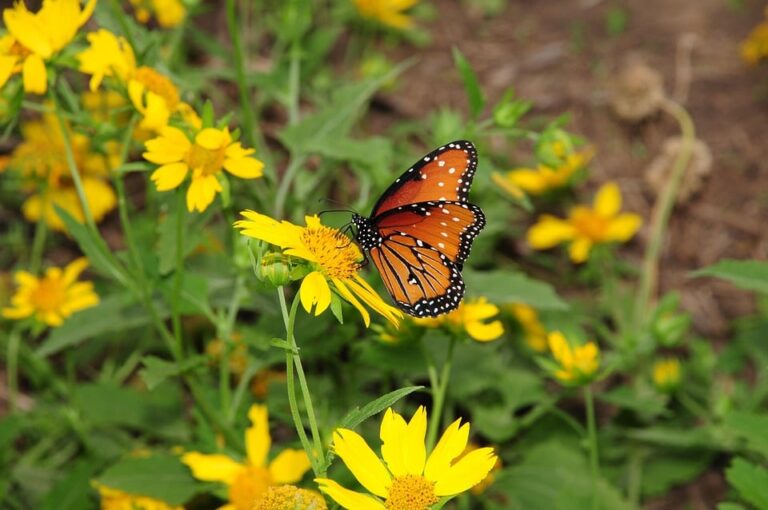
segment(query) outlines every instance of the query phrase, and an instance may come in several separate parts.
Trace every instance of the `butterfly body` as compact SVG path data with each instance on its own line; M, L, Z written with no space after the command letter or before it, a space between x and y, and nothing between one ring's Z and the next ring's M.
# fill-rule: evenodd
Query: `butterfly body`
M465 288L461 272L474 239L485 225L485 217L479 207L466 201L477 164L477 154L473 145L466 141L456 141L441 147L426 155L403 174L386 190L374 207L370 218L355 214L351 220L356 227L356 240L376 266L388 291L399 308L411 315L421 317L441 315L455 309L461 301Z

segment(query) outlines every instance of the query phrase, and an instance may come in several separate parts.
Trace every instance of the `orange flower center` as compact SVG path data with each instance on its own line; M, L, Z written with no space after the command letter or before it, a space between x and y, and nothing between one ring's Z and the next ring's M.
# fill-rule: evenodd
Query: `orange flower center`
M8 55L18 56L23 59L32 54L31 51L16 40L15 39L8 49Z
M169 110L174 111L180 102L179 94L177 89L170 79L149 67L142 66L135 70L133 78L141 83L150 91L158 95L164 99Z
M67 290L60 278L45 277L40 279L37 286L31 296L31 301L36 309L44 313L59 311L66 301L67 295Z
M264 494L272 484L271 476L268 470L262 467L248 466L237 476L229 488L229 497L230 501L236 510L252 510L256 501Z
M593 241L599 241L603 239L609 227L610 219L600 215L594 211L586 207L575 207L570 214L570 221L574 228L583 236L588 238Z
M331 278L348 279L355 275L360 267L359 260L361 255L355 244L338 230L323 226L310 228L305 228L301 235L302 242L313 255L324 273Z
M203 175L214 175L222 169L225 157L226 146L213 150L207 149L196 144L194 144L188 152L186 161L189 167L193 169L202 169Z
M430 506L436 503L439 499L435 494L434 489L435 483L419 475L406 475L394 478L388 492L388 497L385 503L386 510L428 510Z

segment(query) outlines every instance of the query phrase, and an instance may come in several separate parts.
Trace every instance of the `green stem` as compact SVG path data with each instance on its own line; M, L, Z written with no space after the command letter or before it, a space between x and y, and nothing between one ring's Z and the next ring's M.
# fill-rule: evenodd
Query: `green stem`
M18 397L18 363L19 359L20 335L18 328L14 328L11 332L8 343L7 352L7 376L9 413L14 413L17 407Z
M30 273L37 275L40 271L42 263L42 255L45 245L46 234L48 229L44 214L41 214L36 223L31 255L30 259L29 268Z
M689 114L681 105L667 98L663 107L665 111L676 119L681 129L682 140L679 152L674 162L668 182L654 208L650 237L643 261L641 278L635 305L635 313L634 322L636 327L641 327L647 316L658 279L658 267L664 238L680 185L692 155L695 138L695 127Z
M289 91L288 114L288 121L290 125L298 124L300 118L300 99L299 95L300 89L300 76L301 48L298 40L294 40L291 45L290 53L289 76Z
M222 354L219 360L219 388L222 411L224 415L228 418L232 399L230 383L230 379L229 360L233 345L233 332L234 324L240 304L241 295L244 288L244 279L240 274L236 278L234 286L226 316L220 321L220 325L218 329L218 336L223 345Z
M315 476L321 476L320 467L320 462L322 458L322 449L316 451L310 443L305 431L303 421L299 411L298 404L296 397L294 365L295 358L299 357L297 352L295 357L292 351L296 349L296 345L293 336L294 323L299 301L298 297L293 301L290 312L288 310L283 287L278 287L278 295L284 322L286 329L286 335L289 348L286 351L286 366L287 386L289 405L296 430L305 451L310 461ZM305 402L307 409L311 409L311 402ZM313 437L315 443L319 438ZM314 437L314 429L312 432Z
M185 192L183 188L179 187L177 191L176 215L176 256L175 263L174 282L172 294L172 321L176 347L178 354L183 357L184 352L180 310L180 298L184 265L184 246L183 242L185 218L183 211L185 204Z
M441 427L444 404L452 368L452 362L456 339L454 335L451 335L446 359L443 365L436 389L433 383L432 388L433 400L432 415L429 421L426 444L428 453L432 451L435 445L438 431ZM430 379L432 385L432 377Z
M640 447L636 445L630 448L628 468L628 477L627 486L628 484L627 498L631 504L635 507L639 506L642 483L643 469L643 460L644 454Z
M584 387L584 396L587 418L587 429L590 466L592 485L592 509L597 510L599 501L597 492L598 488L598 482L600 475L597 436L593 393L590 385Z
M285 171L279 184L275 199L275 218L282 218L284 213L285 205L290 188L293 181L304 163L305 156L301 155L291 155L291 161Z

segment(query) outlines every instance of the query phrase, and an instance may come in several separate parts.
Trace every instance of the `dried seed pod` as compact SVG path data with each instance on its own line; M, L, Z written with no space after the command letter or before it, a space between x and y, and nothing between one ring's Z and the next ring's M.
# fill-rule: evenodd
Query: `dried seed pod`
M677 195L677 204L685 204L699 191L706 177L711 171L713 159L709 148L703 141L696 139L694 143L691 157L682 179ZM678 137L671 137L665 141L660 152L653 161L649 164L644 173L646 182L657 193L661 192L670 178L673 167L682 147L682 139Z
M626 65L620 72L613 85L612 106L614 111L619 118L633 123L638 122L655 114L661 107L665 97L662 77L656 70L639 61L633 61Z

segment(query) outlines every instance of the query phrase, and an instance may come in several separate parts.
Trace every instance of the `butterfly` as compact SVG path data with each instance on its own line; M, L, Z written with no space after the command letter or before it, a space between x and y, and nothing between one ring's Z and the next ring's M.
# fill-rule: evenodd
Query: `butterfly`
M477 152L472 142L460 140L444 145L427 154L396 179L377 201L369 218L353 213L352 222L356 228L355 239L379 271L385 286L397 306L410 315L418 317L437 316L455 309L463 298L465 286L461 273L463 265L469 254L472 243L485 225L485 216L479 207L466 201L477 165Z

